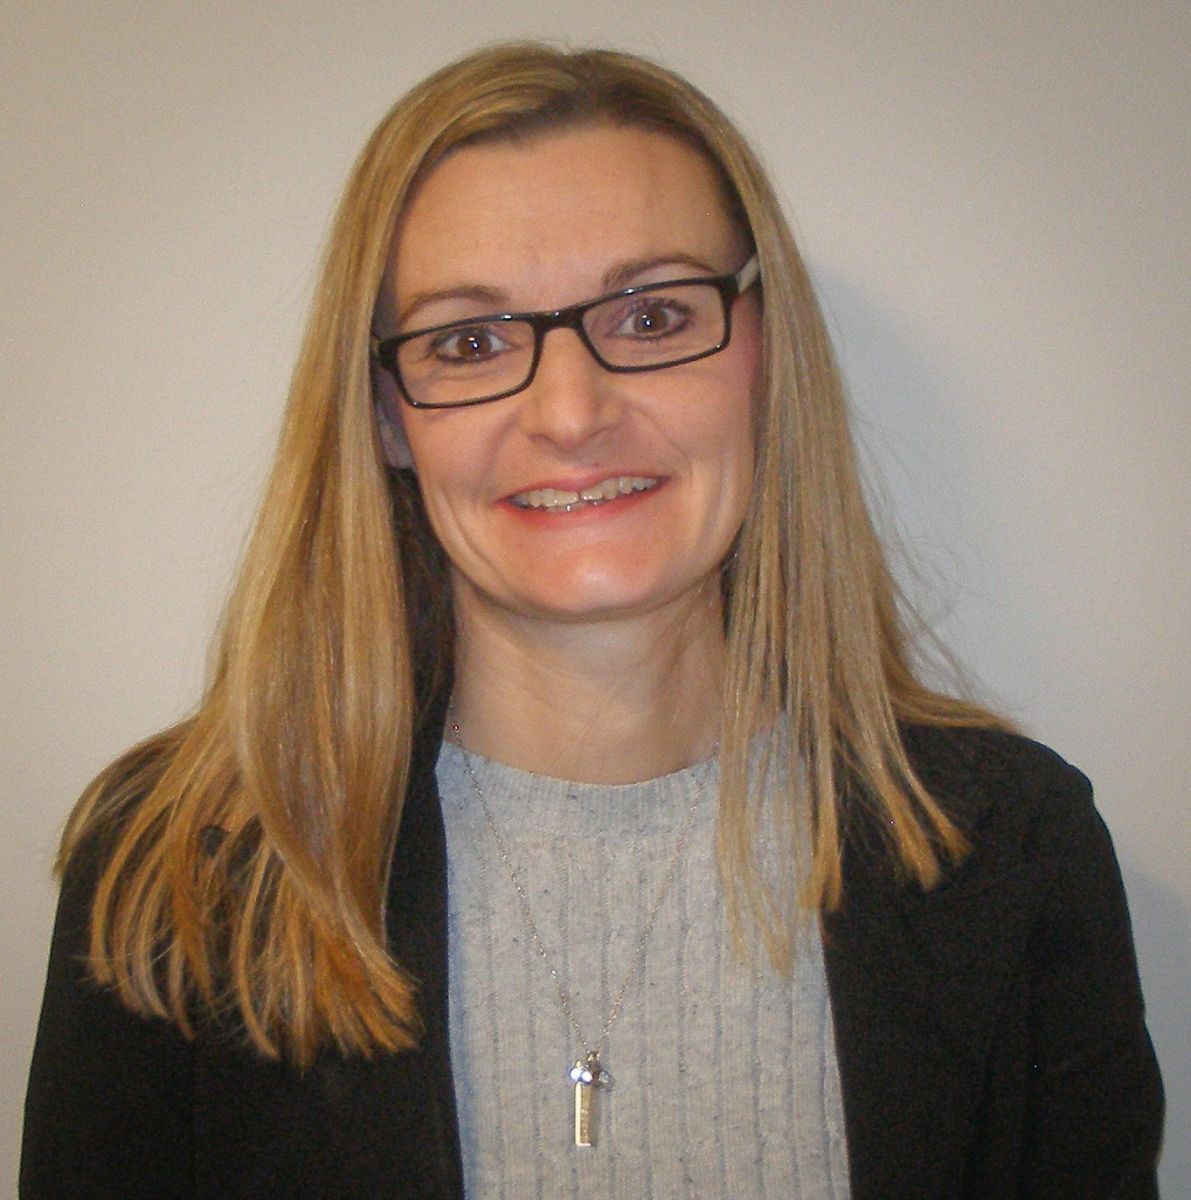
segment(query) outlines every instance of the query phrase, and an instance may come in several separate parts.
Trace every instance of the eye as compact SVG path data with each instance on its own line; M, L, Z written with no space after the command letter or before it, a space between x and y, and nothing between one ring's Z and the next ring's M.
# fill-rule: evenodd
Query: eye
M613 336L650 340L660 339L683 330L691 319L691 308L674 297L645 294L631 299L624 312L618 315L612 330Z
M429 355L445 363L462 365L487 363L512 347L501 335L497 324L475 324L448 329L431 336L427 348Z

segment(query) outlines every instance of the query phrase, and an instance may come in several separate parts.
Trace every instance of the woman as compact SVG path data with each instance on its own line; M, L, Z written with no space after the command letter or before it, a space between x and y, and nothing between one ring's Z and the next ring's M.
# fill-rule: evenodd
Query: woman
M683 80L632 56L513 45L473 55L433 76L396 105L363 151L337 219L267 498L227 616L216 676L196 716L124 755L83 796L62 843L63 893L28 1100L22 1194L152 1196L762 1195L855 1197L1152 1195L1162 1106L1118 875L1083 776L972 705L932 692L915 679L890 577L861 497L836 369L808 280L763 171L726 118Z

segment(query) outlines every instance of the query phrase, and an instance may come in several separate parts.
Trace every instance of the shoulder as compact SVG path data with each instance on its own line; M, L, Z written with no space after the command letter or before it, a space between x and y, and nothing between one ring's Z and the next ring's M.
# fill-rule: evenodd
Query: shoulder
M111 989L98 982L90 970L90 922L97 880L107 856L109 839L97 832L80 841L65 866L40 1015L27 1086L20 1175L22 1196L77 1195L163 1196L185 1194L188 1187L191 1119L192 1042L164 1019L139 1016L126 1007Z
M1050 748L1025 736L996 728L922 726L914 725L903 728L903 740L911 761L924 778L952 787L976 787L993 792L1088 791L1089 785L1084 774Z
M1057 889L1069 894L1093 879L1099 884L1120 877L1109 834L1093 803L1093 789L1087 777L1050 748L1018 734L990 728L906 726L901 733L912 769L928 793L965 834L970 849L962 861L945 869L942 879L930 891L935 896L967 890L966 885L997 889L1011 884L1015 891L1025 886L1038 900ZM886 829L863 800L845 809L845 893L910 901L919 889L905 880Z
M1048 747L1027 737L997 729L912 726L903 731L904 744L912 764L924 786L972 839L977 850L990 839L1010 839L1024 850L1055 824L1099 823L1093 805L1092 785L1085 774Z

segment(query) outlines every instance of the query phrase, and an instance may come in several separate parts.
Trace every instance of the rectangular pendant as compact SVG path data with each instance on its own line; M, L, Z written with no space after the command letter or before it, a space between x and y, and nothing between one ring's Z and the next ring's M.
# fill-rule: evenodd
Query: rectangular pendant
M593 1089L591 1084L579 1082L574 1085L574 1121L575 1143L576 1147L592 1147L591 1132L592 1119Z

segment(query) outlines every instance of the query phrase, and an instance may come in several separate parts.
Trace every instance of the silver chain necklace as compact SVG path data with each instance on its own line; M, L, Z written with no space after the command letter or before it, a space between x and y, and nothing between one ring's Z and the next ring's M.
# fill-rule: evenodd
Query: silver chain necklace
M606 1017L599 1038L593 1047L584 1035L575 1015L570 993L542 940L532 914L526 889L513 861L507 844L494 819L486 796L473 767L470 754L463 745L458 724L452 721L451 728L454 740L461 750L464 767L517 897L521 914L533 948L545 965L555 985L558 1001L584 1052L566 1074L574 1086L574 1138L576 1147L594 1146L593 1089L612 1082L601 1058L611 1030L620 1015L628 989L636 974L654 927L658 913L671 887L690 836L695 813L704 795L704 774L695 777L696 794L685 816L671 861L651 906L622 981Z

